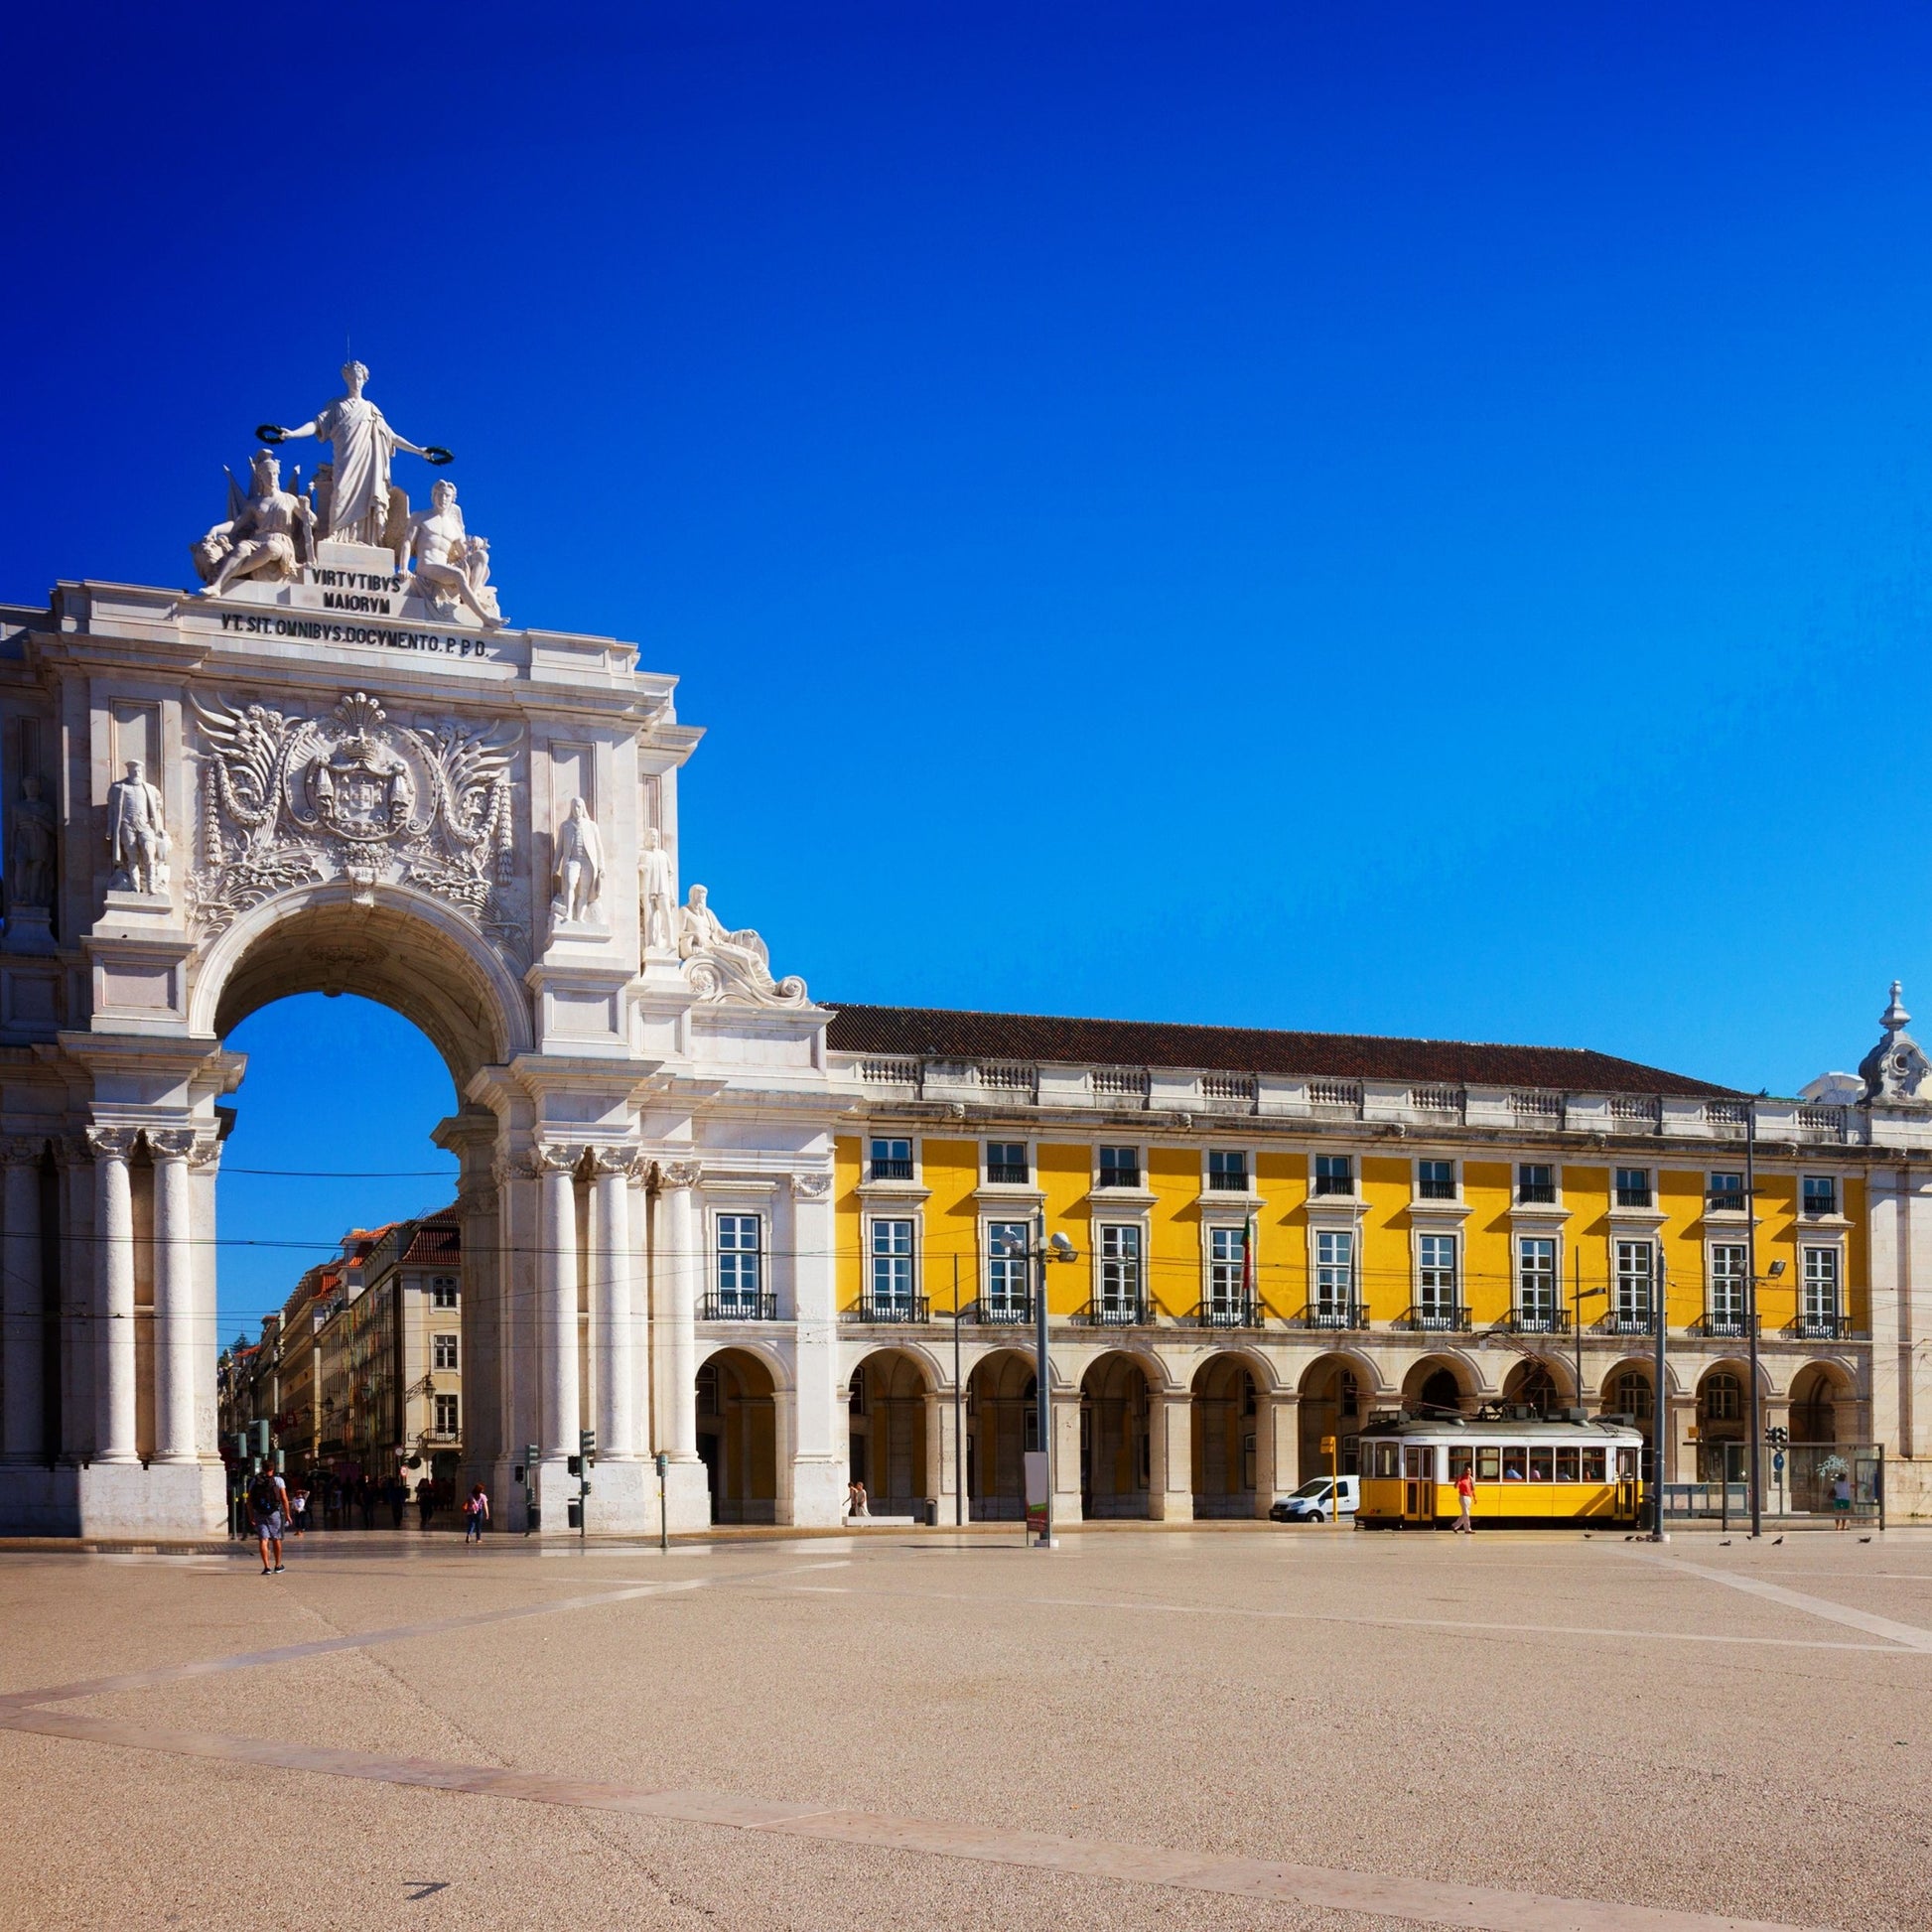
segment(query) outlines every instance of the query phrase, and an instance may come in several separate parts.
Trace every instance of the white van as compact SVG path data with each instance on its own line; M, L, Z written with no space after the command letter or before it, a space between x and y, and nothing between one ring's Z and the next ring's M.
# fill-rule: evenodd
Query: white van
M1339 1488L1338 1511L1343 1518L1355 1515L1359 1506L1359 1476L1345 1473L1337 1478L1321 1476L1305 1483L1288 1497L1276 1502L1270 1510L1271 1520L1287 1523L1320 1523L1328 1521L1337 1509L1335 1493Z

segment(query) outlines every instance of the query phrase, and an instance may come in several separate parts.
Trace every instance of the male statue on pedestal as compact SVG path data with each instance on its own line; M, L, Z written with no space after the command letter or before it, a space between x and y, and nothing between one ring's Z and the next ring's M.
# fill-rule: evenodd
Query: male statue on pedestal
M163 799L158 787L144 779L140 760L127 760L124 777L110 785L107 803L109 841L115 870L111 882L112 889L143 894L165 894L169 888L170 841L163 819Z
M390 427L379 408L362 394L369 372L359 361L349 361L342 370L347 393L295 429L264 424L256 434L270 444L313 437L330 444L333 458L330 502L325 537L345 539L377 547L383 546L390 515L390 466L396 450L418 454L436 466L451 462L451 452L434 446L417 446Z
M573 798L567 818L557 834L551 912L554 920L580 922L590 919L601 891L603 864L601 837L582 797Z
M675 883L669 855L663 848L660 834L656 826L645 827L640 865L640 901L643 929L643 946L646 953L677 953L677 909Z
M41 797L41 778L31 773L21 779L21 796L14 805L7 868L9 901L12 906L46 908L52 905L55 880L56 818L53 806Z

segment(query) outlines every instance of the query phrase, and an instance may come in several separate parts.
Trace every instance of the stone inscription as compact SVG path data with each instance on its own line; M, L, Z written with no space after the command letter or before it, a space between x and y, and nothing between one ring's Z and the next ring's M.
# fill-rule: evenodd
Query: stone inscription
M219 615L222 631L426 652L461 659L480 658L489 655L489 638L352 624L286 615L223 612Z
M405 579L399 574L386 575L317 566L307 571L308 581L323 589L323 608L367 615L391 615L395 608L394 600L403 593Z

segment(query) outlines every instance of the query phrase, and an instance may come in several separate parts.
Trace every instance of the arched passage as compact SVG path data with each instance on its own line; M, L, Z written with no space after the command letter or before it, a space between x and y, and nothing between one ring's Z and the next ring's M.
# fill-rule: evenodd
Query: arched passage
M1462 1413L1466 1399L1473 1393L1466 1385L1466 1372L1457 1364L1444 1357L1427 1357L1413 1365L1404 1379L1402 1407L1408 1414L1450 1416Z
M1746 1363L1721 1363L1708 1368L1700 1378L1697 1393L1697 1479L1709 1482L1746 1480L1749 1403Z
M1512 1367L1504 1381L1501 1401L1507 1407L1530 1408L1537 1416L1546 1417L1570 1404L1570 1377L1549 1361L1540 1358L1521 1360Z
M1256 1378L1247 1362L1236 1354L1212 1355L1196 1372L1192 1388L1191 1410L1194 1510L1196 1518L1247 1517L1254 1513L1258 1402Z
M712 1355L699 1368L697 1378L697 1427L699 1455L705 1467L712 1503L712 1522L719 1524L772 1523L776 1520L777 1428L775 1386L766 1364L744 1349L726 1348Z
M899 1350L882 1349L866 1356L852 1371L849 1387L849 1427L851 1477L865 1485L873 1514L921 1516L928 1493L928 1411L932 1386L918 1361Z
M1850 1382L1833 1364L1813 1363L1802 1369L1792 1383L1789 1431L1792 1443L1833 1447L1850 1437L1848 1413L1852 1394Z
M1130 1355L1117 1351L1103 1355L1089 1367L1081 1383L1081 1482L1083 1515L1087 1518L1144 1518L1150 1516L1151 1457L1149 1380L1144 1367Z
M1342 1474L1357 1472L1358 1440L1365 1410L1363 1365L1344 1356L1319 1357L1305 1373L1300 1386L1299 1425L1299 1478L1303 1483L1330 1473L1331 1458L1321 1446L1327 1438L1335 1438L1334 1460Z
M967 1446L969 1514L973 1520L1021 1521L1025 1516L1025 1451L1037 1447L1036 1384L1032 1358L1013 1350L1002 1350L979 1361L969 1377Z

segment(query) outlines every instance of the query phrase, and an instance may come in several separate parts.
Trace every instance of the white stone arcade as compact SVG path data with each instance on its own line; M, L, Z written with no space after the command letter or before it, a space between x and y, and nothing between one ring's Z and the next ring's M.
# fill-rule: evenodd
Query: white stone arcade
M238 491L234 518L206 539L208 587L201 592L63 582L45 609L0 608L0 756L14 892L0 954L0 1533L187 1534L224 1522L223 1474L215 1435L215 1171L242 1062L222 1041L257 1007L297 991L358 992L413 1019L446 1056L463 1105L435 1134L461 1163L467 1458L519 1528L524 1491L508 1477L526 1443L540 1444L544 1529L561 1529L580 1427L599 1432L598 1520L611 1529L656 1526L655 1450L668 1453L671 1526L710 1520L694 1399L708 1201L754 1199L768 1216L779 1310L766 1345L785 1394L777 1516L803 1525L838 1521L848 1447L835 1340L831 1173L835 1096L824 1075L826 1019L797 979L774 980L758 934L724 927L699 891L678 905L677 772L700 737L676 718L673 678L641 670L630 643L508 626L362 536L317 536L313 516L270 501L253 521ZM222 581L220 567L245 541L262 545ZM381 1104L366 1068L351 1090ZM259 464L257 497L280 482Z

